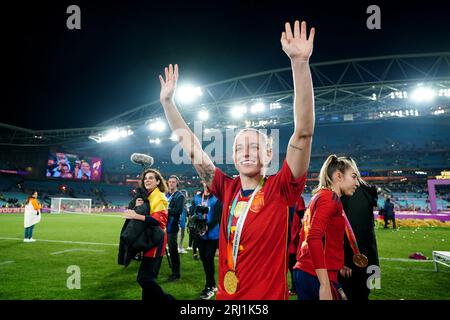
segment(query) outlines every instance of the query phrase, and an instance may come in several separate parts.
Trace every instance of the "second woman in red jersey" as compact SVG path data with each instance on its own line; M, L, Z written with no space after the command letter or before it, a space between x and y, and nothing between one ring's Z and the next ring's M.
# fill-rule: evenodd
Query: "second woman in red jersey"
M344 244L345 222L340 196L345 195L351 196L358 185L359 170L351 158L332 155L327 158L320 171L318 187L313 192L313 197L304 215L303 224L300 234L300 242L297 253L297 262L294 268L294 278L295 286L299 300L321 300L342 299L344 294L337 281L338 271L344 267Z

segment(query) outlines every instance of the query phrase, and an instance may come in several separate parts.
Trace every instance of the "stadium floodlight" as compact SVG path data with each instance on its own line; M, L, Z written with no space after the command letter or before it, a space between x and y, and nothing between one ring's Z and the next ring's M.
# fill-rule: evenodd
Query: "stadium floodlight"
M436 93L433 89L426 87L419 87L413 91L410 96L411 99L417 102L427 102L432 101L436 94Z
M108 130L105 134L97 136L89 136L89 138L99 143L111 141L115 141L121 138L125 138L135 133L132 130L123 128L113 128L115 129Z
M166 130L166 126L167 127L165 122L159 119L158 119L154 121L152 121L149 125L149 129L152 131L162 132Z
M151 139L150 138L149 143L154 144L160 144L161 140L158 138L154 139Z
M203 110L199 112L198 115L198 119L202 121L204 121L208 120L209 116L209 115L208 111L204 110Z
M172 141L177 142L179 137L174 133L172 133L170 137L171 142Z
M240 105L232 107L230 113L232 117L237 119L242 117L247 113L247 109L246 106Z
M262 102L258 102L258 103L253 104L251 108L251 112L254 113L260 113L264 112L265 108L265 106Z
M449 97L450 97L450 89L446 88L447 89L440 89L438 95L442 97L442 96Z
M270 103L269 108L270 110L274 110L281 109L282 107L280 103L278 102L273 102L275 103Z
M203 93L200 87L196 87L191 85L184 85L177 89L176 97L180 102L185 103L190 103L194 101L204 94Z

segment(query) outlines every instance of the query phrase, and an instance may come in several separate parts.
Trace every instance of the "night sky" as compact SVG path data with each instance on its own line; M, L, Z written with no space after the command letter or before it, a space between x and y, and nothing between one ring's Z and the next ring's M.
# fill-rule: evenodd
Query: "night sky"
M311 62L382 55L450 51L450 7L447 1L423 1L419 3L376 1L362 1L357 4L347 1L285 1L262 2L258 1L213 1L203 2L185 1L178 3L171 1L136 1L41 1L1 4L2 61L3 91L1 122L31 129L49 129L89 127L144 103L158 99L159 95L158 73L169 63L179 63L181 79L190 79L199 85L266 70L289 66L289 60L282 50L279 40L285 22L303 19L316 28L315 46ZM381 30L370 30L365 26L368 15L365 10L372 3L381 7ZM67 6L77 4L81 10L81 30L68 30L66 26Z

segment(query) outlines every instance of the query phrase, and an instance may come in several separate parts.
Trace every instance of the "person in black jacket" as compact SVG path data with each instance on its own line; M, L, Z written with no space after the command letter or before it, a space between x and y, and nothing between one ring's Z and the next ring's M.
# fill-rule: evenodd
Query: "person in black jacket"
M121 216L130 221L121 236L121 241L125 242L126 247L135 247L136 242L146 245L139 249L144 252L143 257L138 270L137 281L142 289L142 300L157 303L161 301L173 300L175 297L165 293L156 281L159 272L162 259L164 255L167 242L166 232L168 217L168 202L165 195L167 191L167 186L165 181L160 172L154 169L145 169L141 176L140 186L145 189L146 195L144 198L136 198L134 210L129 209ZM138 213L140 207L144 205L147 198L149 205L149 210L143 215ZM157 239L153 239L157 232L148 232L153 229L158 230L160 235ZM139 235L138 240L134 241L135 235ZM130 229L134 224L138 227Z
M169 253L171 262L172 273L168 279L169 282L176 281L180 278L180 259L178 251L178 245L177 241L179 228L179 220L184 208L185 200L183 193L177 190L179 182L179 178L175 175L171 175L168 180L168 185L169 191L166 195L169 204L167 229Z
M367 274L367 267L375 265L379 266L378 252L376 238L374 228L375 221L373 211L377 204L377 191L375 186L370 185L360 178L359 179L360 185L352 196L341 196L342 204L355 235L360 252L368 258L368 266L364 268L360 268L353 263L353 252L351 248L347 237L344 237L344 254L345 264L338 276L339 283L341 284L346 295L349 300L368 300L370 292L367 283L367 279L373 273Z
M384 208L384 223L385 221L384 228L386 229L388 228L389 220L392 220L393 224L393 229L396 229L396 222L395 217L394 206L391 201L389 197L387 197L385 201Z

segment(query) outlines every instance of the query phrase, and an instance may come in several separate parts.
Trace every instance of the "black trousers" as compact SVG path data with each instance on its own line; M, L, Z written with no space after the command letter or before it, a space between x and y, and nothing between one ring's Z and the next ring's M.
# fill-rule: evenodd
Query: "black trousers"
M384 219L385 225L384 223L384 228L388 228L389 220L392 220L393 224L393 228L396 229L396 224L395 215L394 215L387 217L385 216L387 215L384 215Z
M172 274L178 277L180 276L180 259L178 251L178 245L177 240L178 233L168 233L168 244L170 257L172 265Z
M198 237L191 234L191 232L189 232L189 244L188 246L193 248L193 254L196 254L198 249Z
M341 285L349 301L350 300L365 301L369 300L370 290L367 285L367 279L369 276L366 272L366 268L359 268L357 269L352 269L352 276L349 278L344 278L339 273L338 277L338 281Z
M155 302L156 301L162 301L175 300L172 296L164 293L162 289L156 281L159 271L161 263L163 257L151 258L147 257L143 257L138 271L137 280L142 289L142 300L147 301Z
M296 258L296 254L289 254L289 262L288 266L291 276L291 291L296 291L295 288L294 279L293 268L295 265L297 261Z
M218 247L218 240L210 240L198 239L198 247L201 259L205 273L206 277L206 282L205 286L211 288L216 286L215 277L215 266L214 261L215 253Z

